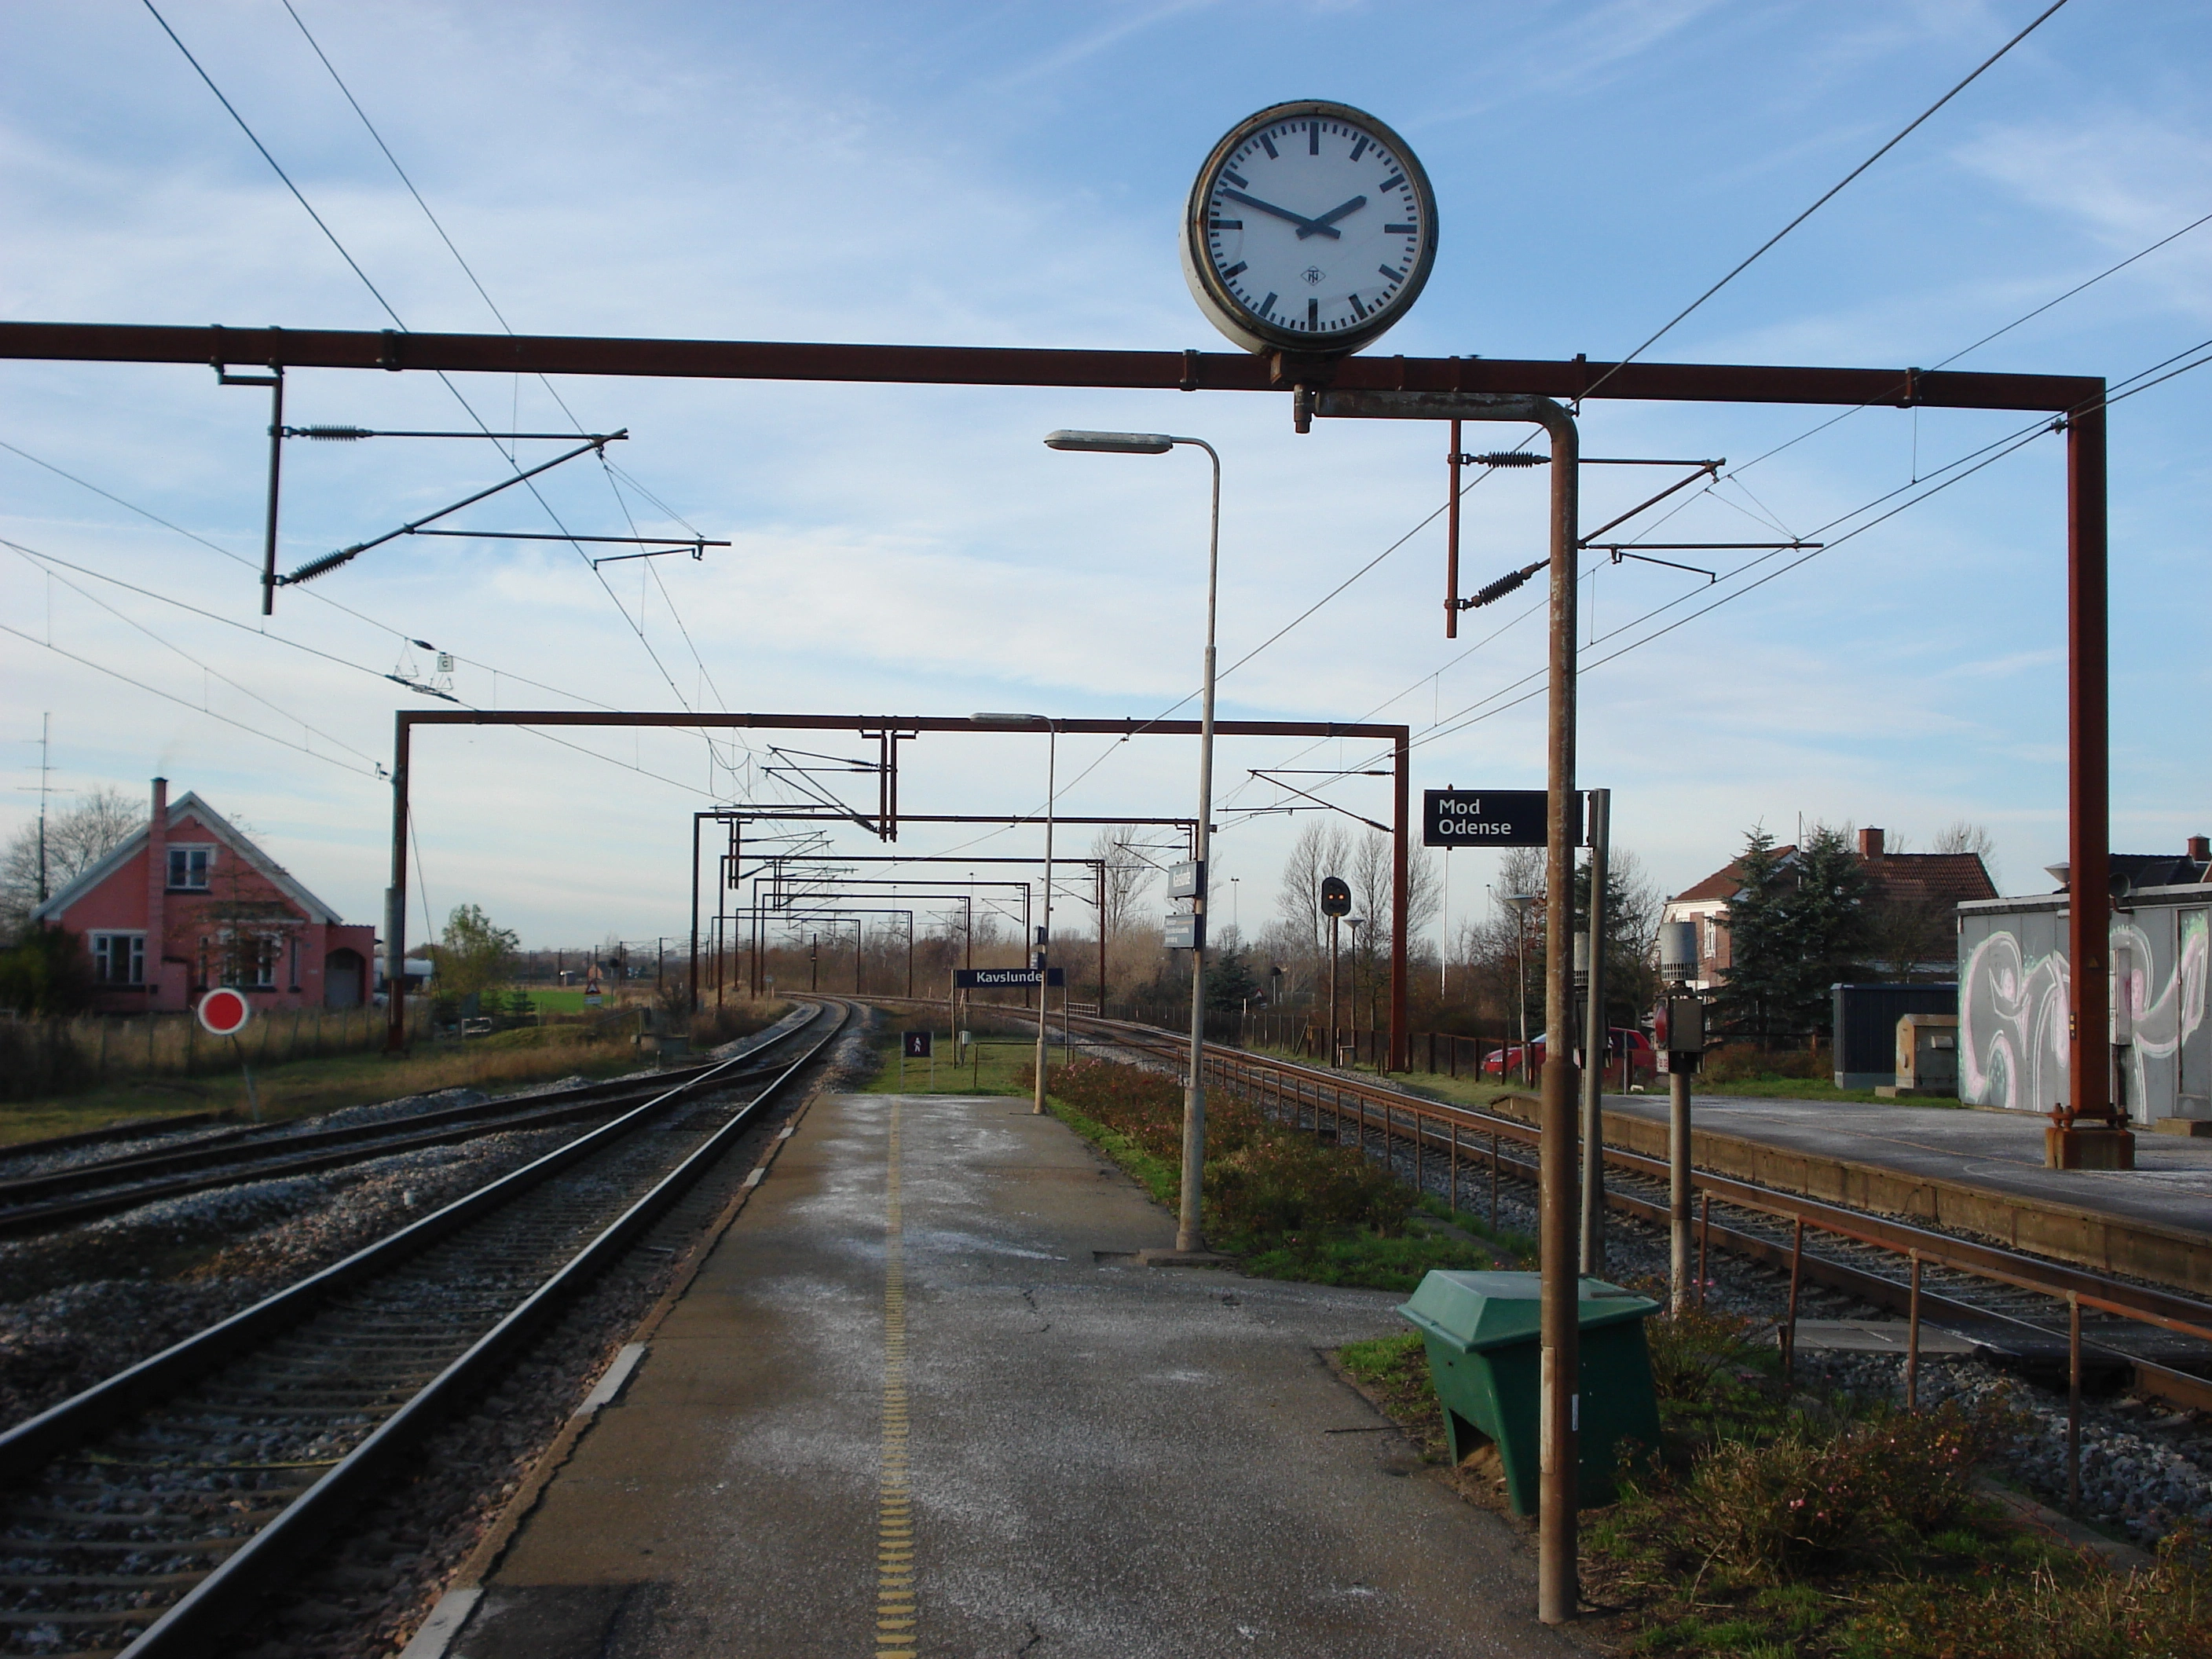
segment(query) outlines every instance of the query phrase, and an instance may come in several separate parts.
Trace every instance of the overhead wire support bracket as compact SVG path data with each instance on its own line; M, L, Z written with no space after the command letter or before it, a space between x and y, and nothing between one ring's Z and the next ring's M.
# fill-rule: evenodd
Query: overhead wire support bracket
M649 550L642 552L592 557L591 562L595 569L607 562L659 556L689 550L695 561L702 560L706 547L729 547L730 541L701 538L598 535L552 532L419 529L410 533L423 536L466 539L518 539L556 542L635 544Z
M627 430L596 437L564 453L386 533L312 561L289 574L275 579L278 585L295 585L310 580L343 565L365 551L404 535L419 533L424 526L584 454L601 451L606 442L628 437Z
M306 426L282 428L283 437L327 441L353 441L380 437L421 439L459 439L507 441L605 441L628 435L624 433L607 434L374 429L343 424L313 424ZM223 384L264 384L261 380L226 378Z
M1626 558L1705 575L1711 585L1721 580L1716 572L1653 556L1639 549L1659 549L1666 550L1819 550L1826 545L1823 543L1793 540L1772 542L1596 544L1584 544L1587 550L1606 552L1615 565Z

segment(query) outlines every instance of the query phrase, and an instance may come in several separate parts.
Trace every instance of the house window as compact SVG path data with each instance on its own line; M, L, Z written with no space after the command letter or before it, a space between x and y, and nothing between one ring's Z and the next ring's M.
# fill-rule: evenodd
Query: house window
M245 982L249 988L267 989L274 988L278 945L274 939L262 939L249 942L250 959L248 974Z
M1709 916L1704 921L1704 954L1708 959L1717 958L1719 927L1717 920Z
M211 848L174 847L167 849L168 866L167 886L171 890L205 890L210 887L209 874Z
M137 986L144 984L144 934L124 933L93 933L90 939L95 980L101 984Z

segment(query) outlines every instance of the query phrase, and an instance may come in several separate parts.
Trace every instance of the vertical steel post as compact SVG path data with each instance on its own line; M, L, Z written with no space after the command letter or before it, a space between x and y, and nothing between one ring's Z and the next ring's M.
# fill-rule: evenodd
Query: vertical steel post
M2110 1074L2108 955L2110 926L2108 635L2106 411L2101 401L2071 412L2067 419L2069 715L2069 1069L2071 1103L2064 1126L2083 1117L2113 1121Z
M1461 481L1462 423L1458 418L1449 422L1449 495L1447 514L1447 595L1445 602L1445 638L1456 639L1457 634L1461 526Z
M690 1012L696 1014L700 1005L700 989L698 981L699 862L701 848L701 813L693 813L690 868L690 899L688 966L689 989L688 1002Z
M1389 984L1390 1030L1389 1054L1381 1069L1404 1073L1411 1070L1407 975L1409 866L1410 734L1398 737L1394 746L1393 874L1391 956Z
M282 367L272 364L270 464L266 510L264 568L262 576L262 615L273 615L273 597L276 586L283 415L284 372Z
M1784 1346L1784 1379L1785 1389L1793 1384L1802 1273L1804 1223L1802 1216L1794 1221L1790 1284Z
M1056 724L1048 722L1048 790L1042 938L1034 952L1035 965L1039 971L1038 1030L1034 1066L1033 1115L1044 1114L1048 1059L1048 963L1051 945L1054 842L1056 807Z
M1206 631L1201 705L1198 819L1194 828L1194 858L1201 871L1201 893L1194 902L1199 913L1199 933L1192 955L1191 1048L1186 1101L1176 1249L1181 1252L1203 1251L1202 1187L1205 1137L1205 1085L1203 1072L1206 936L1211 901L1202 890L1210 884L1210 845L1216 676L1216 633L1221 468L1218 452L1200 440L1179 438L1175 441L1205 450L1212 464Z
M406 1046L406 988L404 940L407 890L405 855L408 833L410 757L411 723L409 714L403 710L395 714L394 761L392 770L392 865L387 917L386 973L387 1023L386 1053L403 1053Z
M1584 1064L1582 1078L1583 1182L1580 1221L1580 1262L1583 1273L1601 1277L1605 1272L1602 1094L1610 1026L1605 1012L1604 939L1609 839L1609 788L1589 791L1590 863L1589 945Z
M1709 1192L1702 1195L1700 1234L1698 1257L1698 1304L1701 1307L1705 1304L1711 1227L1711 1195Z
M1668 1128L1671 1296L1674 1313L1679 1316L1691 1305L1692 1260L1691 1073L1680 1068L1688 1055L1670 1055L1668 1125Z
M2082 1373L2081 1312L2078 1291L2069 1291L2069 1398L2067 1433L2069 1509L2078 1515L2081 1505L2080 1435Z
M1917 1390L1919 1351L1921 1289L1923 1263L1918 1250L1910 1252L1910 1278L1908 1324L1908 1344L1905 1375L1905 1402L1908 1411L1917 1410Z
M1578 431L1567 410L1547 400L1534 400L1552 440L1547 738L1547 1056L1540 1091L1540 1254L1539 1620L1551 1625L1571 1620L1577 1613L1578 1279L1576 1271L1572 931L1576 791L1577 610L1578 580Z

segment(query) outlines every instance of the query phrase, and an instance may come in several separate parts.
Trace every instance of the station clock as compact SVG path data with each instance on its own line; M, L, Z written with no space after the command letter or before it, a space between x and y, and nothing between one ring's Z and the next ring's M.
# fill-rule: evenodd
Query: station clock
M1214 148L1199 174L1186 207L1180 241L1186 278L1203 312L1221 332L1249 351L1347 354L1376 339L1404 313L1427 281L1437 247L1434 193L1419 161L1396 133L1372 116L1339 102L1304 100L1273 106L1237 124Z

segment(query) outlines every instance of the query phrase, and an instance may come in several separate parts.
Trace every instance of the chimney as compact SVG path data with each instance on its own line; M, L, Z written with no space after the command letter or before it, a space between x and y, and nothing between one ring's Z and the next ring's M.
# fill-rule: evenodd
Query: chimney
M2187 856L2191 860L2201 863L2212 861L2212 837L2199 835L2190 836L2187 845Z
M157 1006L161 983L165 976L164 960L166 956L165 896L167 880L166 834L168 781L158 776L152 780L151 806L147 847L148 890L144 968L149 1009Z
M1884 830L1878 827L1868 827L1858 830L1859 854L1863 861L1873 862L1881 860L1884 855Z

